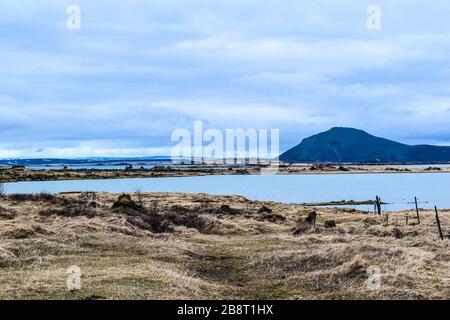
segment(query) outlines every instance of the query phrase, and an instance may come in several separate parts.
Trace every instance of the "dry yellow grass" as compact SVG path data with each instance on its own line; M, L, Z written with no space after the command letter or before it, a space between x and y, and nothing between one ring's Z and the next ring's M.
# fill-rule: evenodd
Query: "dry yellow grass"
M6 197L0 203L0 299L9 299L256 299L450 299L450 243L448 236L450 229L450 211L441 211L441 218L446 240L439 240L433 211L421 211L421 225L405 225L405 212L392 213L387 224L378 216L347 209L317 209L271 202L250 201L240 196L211 196L207 195L150 193L141 195L142 203L152 212L171 221L168 225L170 232L156 233L138 218L140 213L123 206L111 209L119 195L100 193L95 195L59 194L55 197L37 196L31 199ZM82 290L69 292L66 287L67 268L72 265L80 266L82 273ZM292 234L298 221L305 218L312 209L318 213L316 225L297 236ZM373 289L368 288L368 267L376 265L381 269L381 288ZM335 220L336 228L324 228L325 220ZM187 213L189 219L175 221L172 210L180 217ZM258 213L263 205L270 208L273 213ZM138 195L132 194L133 203L139 203Z

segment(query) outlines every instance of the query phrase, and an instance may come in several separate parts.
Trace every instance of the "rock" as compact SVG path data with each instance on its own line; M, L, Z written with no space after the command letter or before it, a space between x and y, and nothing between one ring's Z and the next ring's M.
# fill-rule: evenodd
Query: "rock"
M123 194L119 196L117 201L114 202L112 208L130 208L136 210L137 210L139 206L134 202L129 194Z
M293 235L300 235L308 231L314 227L316 222L317 214L314 210L308 213L308 215L304 219L300 219L297 223L296 227L294 228Z
M394 228L392 232L393 236L398 239L402 238L403 236L403 235L402 231L398 228Z
M272 209L271 209L268 207L263 205L258 211L258 213L272 213Z
M311 224L313 224L314 225L316 221L317 213L315 211L311 211L311 213L310 211L305 219L305 222Z
M227 205L223 204L225 205L221 205L220 210L221 212L226 213L231 213L232 210L230 206L228 205Z
M327 228L335 228L336 226L336 224L334 220L327 220L326 222L325 220L324 227Z

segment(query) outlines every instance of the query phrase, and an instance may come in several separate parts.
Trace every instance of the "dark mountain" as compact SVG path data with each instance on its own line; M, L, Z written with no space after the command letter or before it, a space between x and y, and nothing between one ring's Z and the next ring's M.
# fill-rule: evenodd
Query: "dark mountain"
M411 146L386 139L373 136L361 130L350 128L343 128L337 127L304 139L300 144L287 151L280 156L280 160L286 162L312 162L353 163L425 163L450 162L450 147L446 147L427 145L421 145Z

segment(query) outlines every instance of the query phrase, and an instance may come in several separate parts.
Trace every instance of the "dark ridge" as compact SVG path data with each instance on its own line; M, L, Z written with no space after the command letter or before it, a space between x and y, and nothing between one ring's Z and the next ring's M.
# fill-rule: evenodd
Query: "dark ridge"
M431 163L450 162L450 147L435 146L429 145L421 145L411 146L371 135L364 131L352 128L336 127L325 132L314 135L304 139L301 143L287 151L280 156L280 160L286 162L319 162L342 163Z

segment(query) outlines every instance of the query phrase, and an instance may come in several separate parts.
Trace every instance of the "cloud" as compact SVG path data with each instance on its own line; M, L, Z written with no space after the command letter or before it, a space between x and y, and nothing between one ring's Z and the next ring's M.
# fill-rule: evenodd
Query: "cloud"
M117 1L80 1L82 30L70 31L66 28L66 6L72 3L46 0L38 2L29 0L20 3L9 1L4 3L0 12L0 156L89 155L134 155L164 152L171 146L170 133L176 128L191 128L193 120L202 119L214 128L281 128L281 148L289 148L306 136L333 126L352 126L405 142L442 142L450 136L448 104L450 100L449 76L450 22L439 18L449 10L446 0L437 0L431 4L416 0L377 1L382 11L382 28L379 32L367 30L366 23L368 2L356 0L343 3L323 0L277 2L272 0L218 1L148 1L138 0L128 3Z

